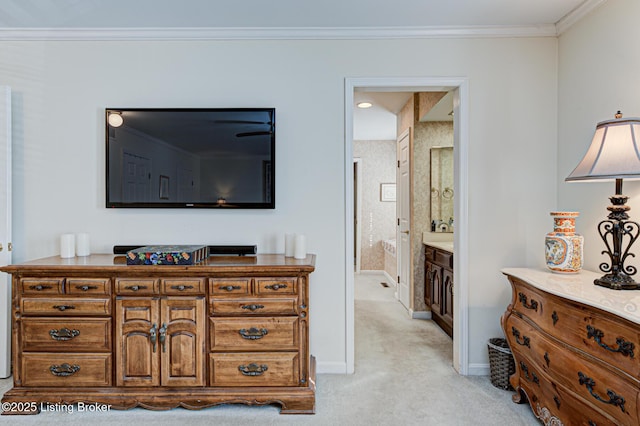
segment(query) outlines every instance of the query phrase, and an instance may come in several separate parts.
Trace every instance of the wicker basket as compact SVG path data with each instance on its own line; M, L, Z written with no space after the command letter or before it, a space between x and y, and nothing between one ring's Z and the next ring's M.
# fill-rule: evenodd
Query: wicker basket
M488 348L490 367L490 379L492 384L496 387L505 390L513 390L513 388L509 382L509 377L515 373L515 363L510 349L505 338L491 338L488 344Z

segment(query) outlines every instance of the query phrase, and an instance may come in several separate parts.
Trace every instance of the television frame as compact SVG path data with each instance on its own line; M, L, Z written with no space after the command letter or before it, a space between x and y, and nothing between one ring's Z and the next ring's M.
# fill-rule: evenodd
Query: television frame
M225 108L214 107L210 108L121 108L107 107L105 111L104 119L105 139L105 176L106 180L105 185L106 192L105 197L106 208L160 208L209 209L275 209L276 186L275 182L276 168L276 148L275 144L276 140L275 123L276 123L275 108L271 107L257 108L237 108L233 107ZM110 166L109 162L110 152L110 126L108 120L110 112L121 112L126 113L127 111L134 112L182 112L186 113L193 112L228 112L232 113L243 112L265 112L271 115L270 156L270 161L263 165L263 173L265 177L264 191L269 194L268 200L261 202L242 202L232 203L225 200L208 202L136 202L110 201Z

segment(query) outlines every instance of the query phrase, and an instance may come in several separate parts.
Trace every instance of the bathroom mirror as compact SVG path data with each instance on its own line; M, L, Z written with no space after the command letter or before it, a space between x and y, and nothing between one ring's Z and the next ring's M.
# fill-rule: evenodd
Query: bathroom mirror
M453 208L454 193L453 186L453 147L433 147L430 149L431 193L430 201L431 207L431 232L453 232L454 227Z

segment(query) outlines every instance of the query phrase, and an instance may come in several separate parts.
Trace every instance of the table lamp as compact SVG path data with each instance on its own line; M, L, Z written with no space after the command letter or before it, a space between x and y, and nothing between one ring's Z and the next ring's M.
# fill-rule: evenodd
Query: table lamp
M611 205L606 208L609 212L608 218L598 223L598 231L607 248L601 252L610 258L599 265L600 270L606 274L595 280L593 284L617 290L640 289L640 284L636 283L632 277L637 271L636 267L624 263L630 257L636 257L629 250L639 235L640 227L637 222L631 221L627 212L630 208L625 204L629 198L622 194L622 184L624 178L640 178L640 118L623 118L619 110L613 120L602 121L597 124L594 136L585 156L565 181L600 180L615 180L616 194L610 197Z

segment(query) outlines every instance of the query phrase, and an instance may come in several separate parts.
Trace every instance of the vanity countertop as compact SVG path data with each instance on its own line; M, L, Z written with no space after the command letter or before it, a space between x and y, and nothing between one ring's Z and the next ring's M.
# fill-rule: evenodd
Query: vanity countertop
M453 253L454 251L453 237L453 233L431 232L423 232L422 240L423 244L438 248Z

